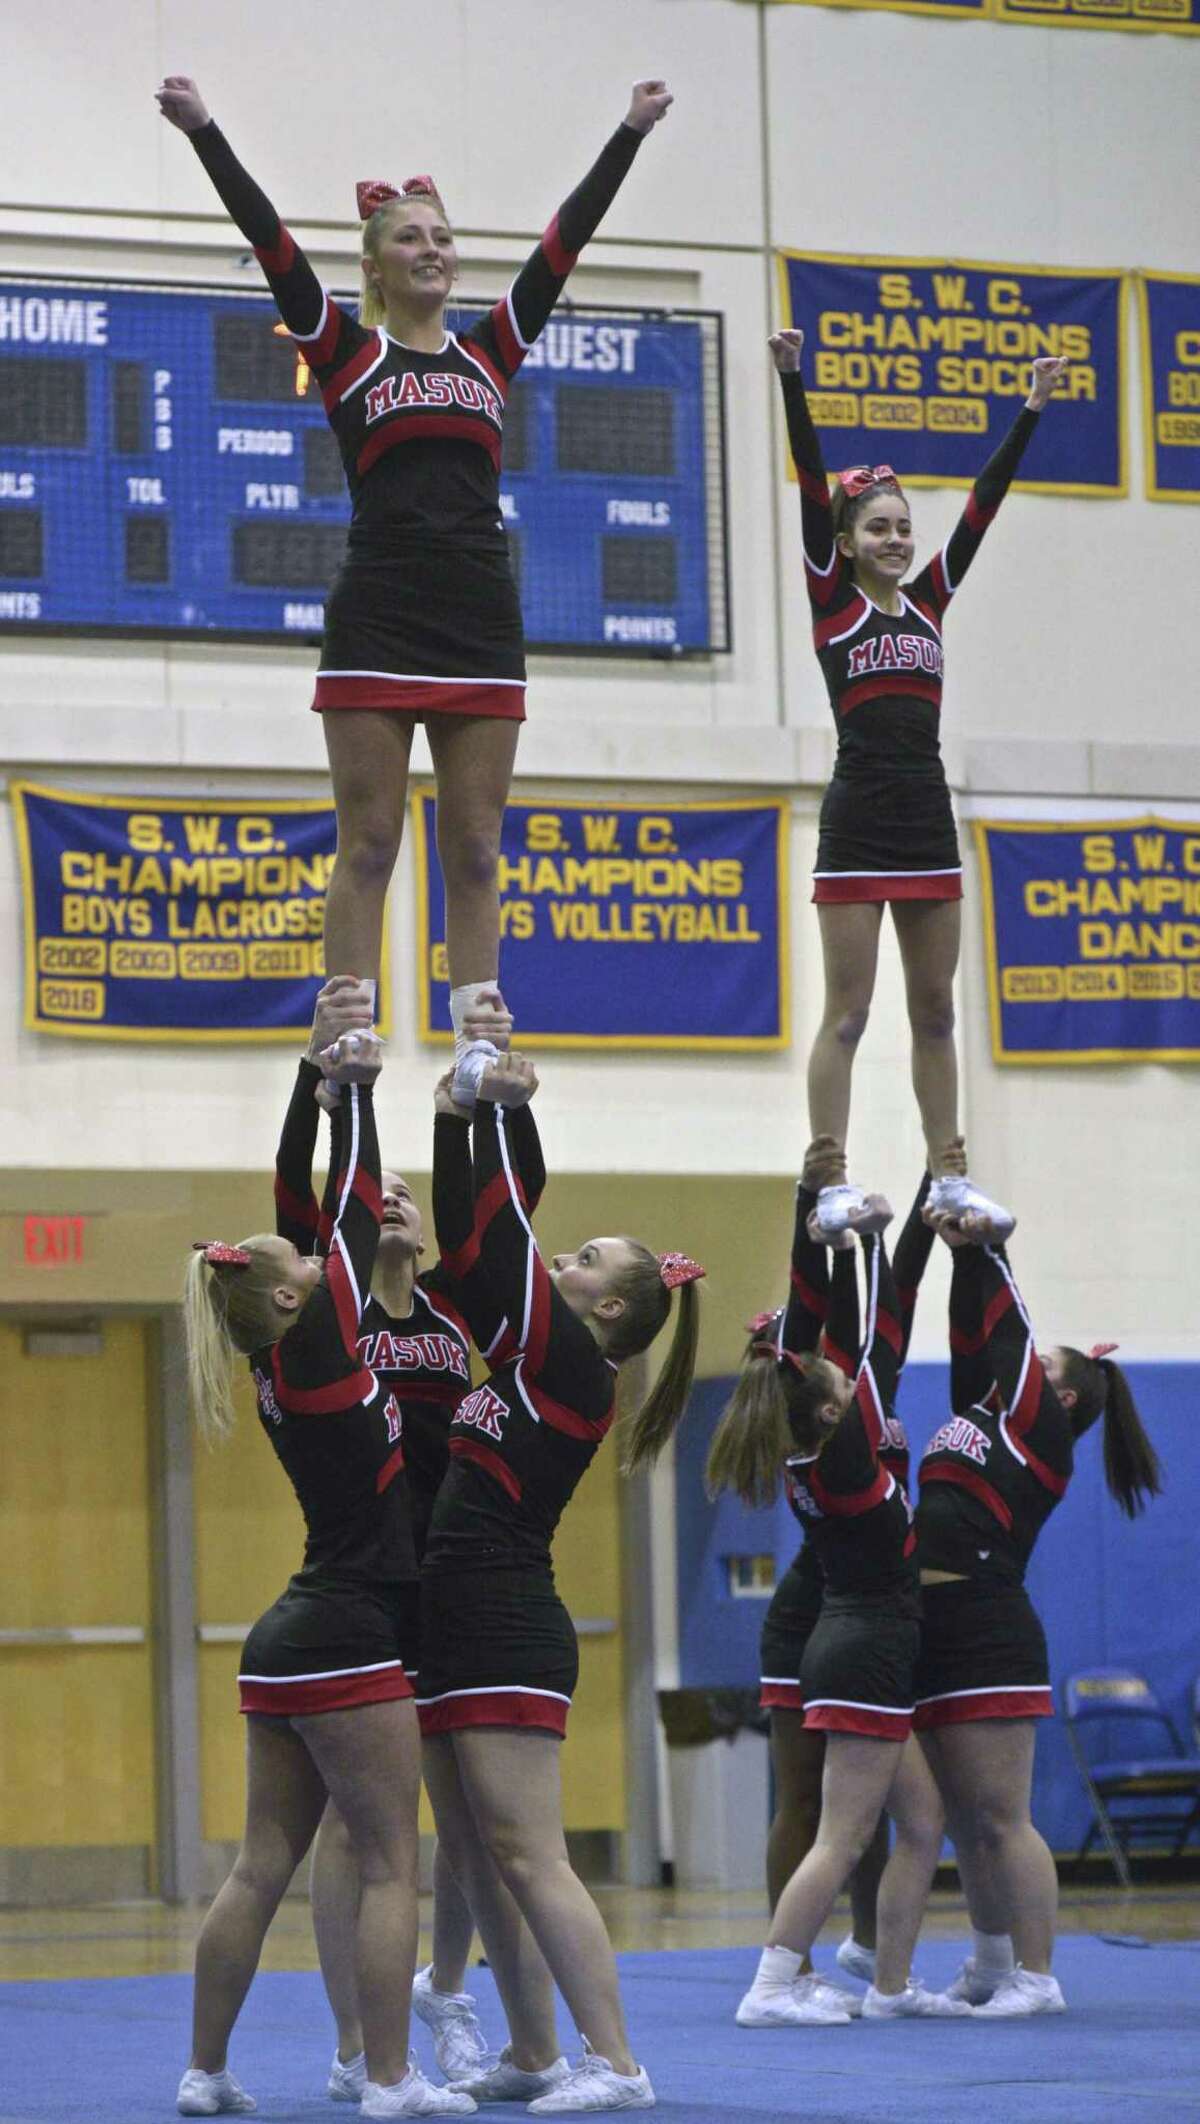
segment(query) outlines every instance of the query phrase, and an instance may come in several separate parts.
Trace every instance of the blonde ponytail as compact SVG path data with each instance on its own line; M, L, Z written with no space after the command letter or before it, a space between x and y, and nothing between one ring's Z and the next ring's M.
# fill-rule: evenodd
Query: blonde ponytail
M229 1435L234 1425L234 1358L276 1342L292 1318L279 1310L273 1294L282 1277L276 1236L262 1233L240 1243L241 1250L250 1256L249 1266L211 1265L201 1249L191 1252L185 1274L182 1302L190 1399L197 1424L211 1444Z
M768 1507L775 1501L785 1460L794 1447L788 1420L789 1404L777 1356L760 1341L750 1344L736 1385L713 1434L705 1466L705 1486L710 1499L729 1489L751 1508Z

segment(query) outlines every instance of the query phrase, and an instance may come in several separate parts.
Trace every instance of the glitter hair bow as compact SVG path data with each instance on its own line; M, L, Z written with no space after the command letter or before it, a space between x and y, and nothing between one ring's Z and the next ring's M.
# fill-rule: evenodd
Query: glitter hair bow
M436 201L440 198L434 181L430 175L417 175L404 180L398 189L385 180L360 181L356 187L356 200L359 217L364 223L380 207L390 201L410 197L427 197Z
M705 1268L681 1252L668 1252L658 1256L658 1265L662 1282L669 1290L705 1277Z
M206 1263L213 1268L224 1267L242 1269L252 1266L252 1258L247 1249L218 1241L208 1242L193 1242L193 1250L200 1251Z
M1120 1347L1117 1342L1096 1342L1088 1352L1089 1359L1097 1362L1116 1351Z
M866 465L849 468L837 474L843 493L848 500L853 500L876 485L889 485L899 491L899 481L891 465L882 464L873 467Z

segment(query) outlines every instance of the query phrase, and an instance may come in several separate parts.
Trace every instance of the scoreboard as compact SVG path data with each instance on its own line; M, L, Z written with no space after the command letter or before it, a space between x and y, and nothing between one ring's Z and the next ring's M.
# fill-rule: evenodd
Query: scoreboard
M38 634L72 632L283 640L320 636L326 595L343 553L349 511L341 462L315 383L266 298L185 287L0 279L0 629ZM528 355L508 400L500 500L531 649L683 657L729 648L721 320L713 314L560 308ZM452 329L485 308L483 301L454 313Z

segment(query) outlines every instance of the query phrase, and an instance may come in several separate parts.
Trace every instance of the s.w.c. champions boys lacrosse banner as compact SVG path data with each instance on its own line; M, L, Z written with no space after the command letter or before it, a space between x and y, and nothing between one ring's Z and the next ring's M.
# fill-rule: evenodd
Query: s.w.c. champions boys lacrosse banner
M1114 497L1127 492L1123 367L1125 283L1120 273L899 258L851 258L783 251L779 254L783 321L804 331L803 374L828 468L886 461L907 485L969 485L1008 431L1030 390L1032 359L1045 354L1069 357L1068 373L1030 443L1013 490Z
M1200 276L1144 273L1137 276L1148 497L1157 500L1200 503Z
M24 1024L32 1030L80 1037L163 1042L293 1040L307 1033L324 968L322 935L326 888L334 865L337 828L328 803L145 800L87 795L14 782L11 786L22 877L25 943ZM381 1025L387 996L381 982Z
M763 1049L784 1047L790 1038L787 986L787 804L782 801L654 806L517 800L506 809L499 868L502 984L521 1041L546 1046L592 1048ZM434 1041L450 1038L442 878L434 845L434 796L418 791L413 800L418 898L419 1036Z
M993 1053L999 1063L1200 1061L1200 823L1145 818L1053 824L976 821L974 827L980 861Z

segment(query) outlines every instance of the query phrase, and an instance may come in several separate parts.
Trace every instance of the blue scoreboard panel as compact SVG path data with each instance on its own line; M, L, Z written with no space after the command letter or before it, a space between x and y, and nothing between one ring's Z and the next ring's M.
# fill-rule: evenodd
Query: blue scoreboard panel
M320 636L325 596L341 560L349 511L340 460L315 384L266 299L199 289L0 279L0 627L47 634L73 631L280 640ZM592 653L686 656L729 648L720 319L713 315L574 309L559 312L531 351L508 401L501 501L531 647Z

